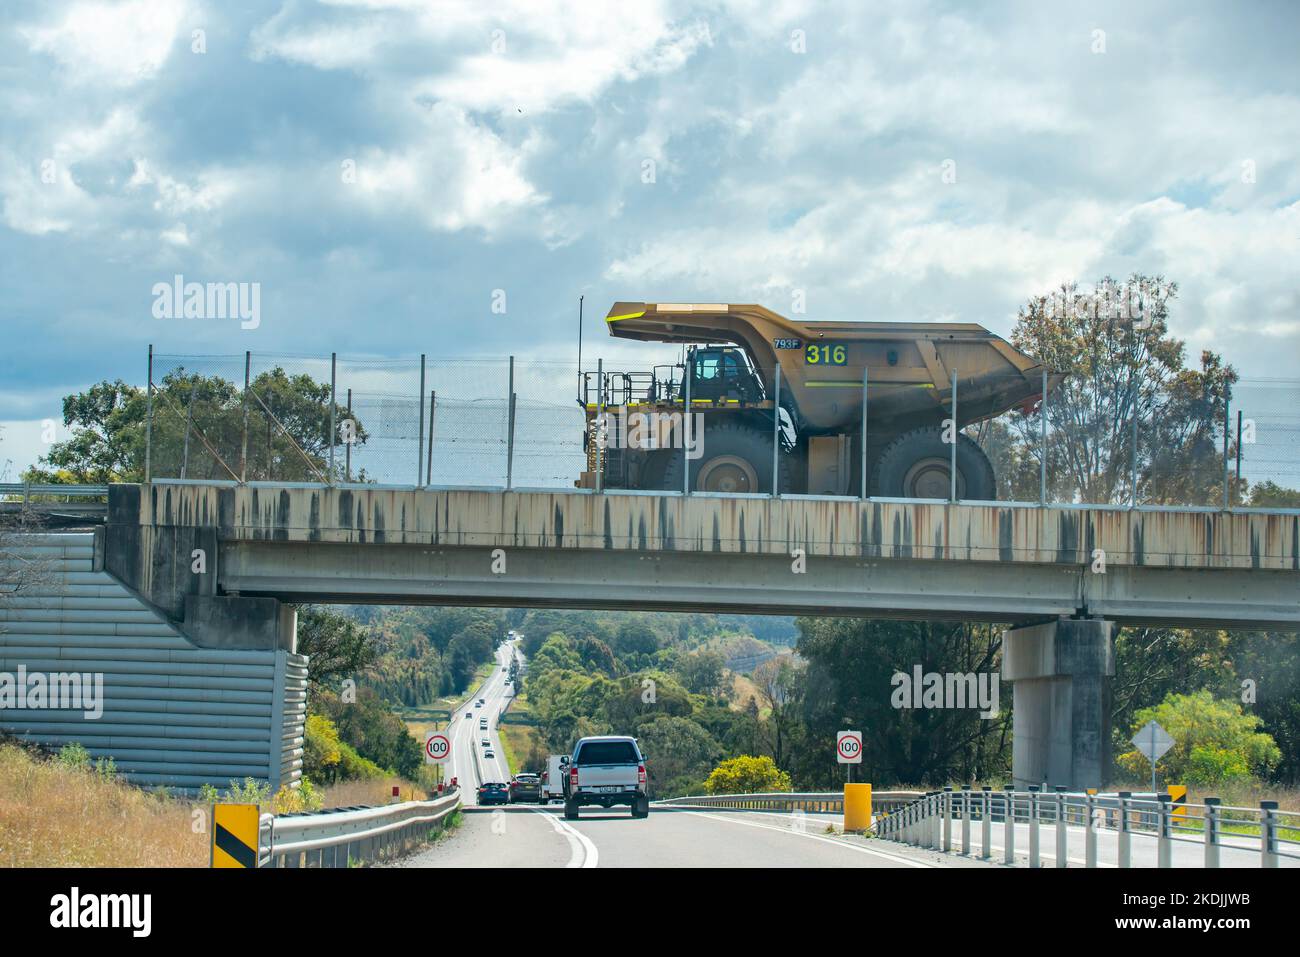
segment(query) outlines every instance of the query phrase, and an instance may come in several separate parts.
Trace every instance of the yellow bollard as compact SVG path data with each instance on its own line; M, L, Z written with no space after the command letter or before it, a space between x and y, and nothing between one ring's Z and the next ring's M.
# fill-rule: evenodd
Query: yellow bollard
M871 826L872 806L872 785L868 783L847 783L844 787L844 832L866 831Z

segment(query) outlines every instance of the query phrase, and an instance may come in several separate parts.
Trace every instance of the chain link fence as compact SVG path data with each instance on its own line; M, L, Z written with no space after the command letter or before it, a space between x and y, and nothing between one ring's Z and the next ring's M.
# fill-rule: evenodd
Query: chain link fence
M584 437L587 425L576 363L538 359L361 358L254 353L222 356L151 355L147 467L151 478L240 481L365 483L449 487L571 488L589 465ZM882 494L890 445L909 429L897 410L918 407L930 422L940 412L942 437L923 463L889 479L909 492L902 497L976 499L1057 504L1224 506L1293 506L1300 473L1300 380L1252 379L1233 383L1227 395L1193 394L1179 382L1072 379L1051 383L1044 403L1042 383L1030 383L1021 374L965 376L957 369L955 406L951 384L869 383L865 431L861 425L862 385L841 390L856 422L847 428L835 494L860 495L865 463L868 494ZM808 450L782 442L777 450L799 474L811 475ZM617 406L627 374L604 370L605 403ZM584 398L594 409L599 397L593 372ZM751 491L771 492L771 459L759 470L769 478ZM1000 412L1010 395L1020 404ZM667 388L668 404L683 400Z

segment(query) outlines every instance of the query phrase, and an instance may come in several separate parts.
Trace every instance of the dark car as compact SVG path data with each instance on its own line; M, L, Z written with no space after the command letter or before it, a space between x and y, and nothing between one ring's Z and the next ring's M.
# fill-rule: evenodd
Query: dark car
M494 782L480 784L477 790L477 800L479 805L506 804L510 802L509 791L504 783Z
M515 775L509 785L509 799L511 803L518 803L529 802L540 803L541 797L541 790L540 779L538 775L526 772Z

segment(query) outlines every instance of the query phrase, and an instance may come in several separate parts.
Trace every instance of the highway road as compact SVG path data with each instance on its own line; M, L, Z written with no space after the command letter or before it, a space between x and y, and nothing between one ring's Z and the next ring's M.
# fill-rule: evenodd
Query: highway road
M811 815L796 819L792 815L653 808L647 820L632 819L626 808L583 810L577 822L565 822L558 807L513 806L503 809L468 810L460 827L448 839L393 864L399 867L764 867L987 868L995 865L879 841L824 833L827 822Z
M458 712L454 712L449 726L453 752L446 768L446 778L456 777L464 789L464 804L476 804L476 790L479 783L488 782L508 783L510 777L502 749L497 724L499 718L513 692L506 680L508 665L512 656L517 653L517 641L502 642L496 651L497 666ZM488 730L480 730L479 723L481 717L487 717ZM480 743L486 738L491 744L487 749ZM483 756L489 751L495 756L490 759ZM485 701L481 707L477 703L480 698Z

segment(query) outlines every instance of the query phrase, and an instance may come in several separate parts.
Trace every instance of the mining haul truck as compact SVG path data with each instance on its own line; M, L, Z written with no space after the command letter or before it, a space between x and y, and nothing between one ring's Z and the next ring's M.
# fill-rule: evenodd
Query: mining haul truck
M955 443L956 496L966 500L996 500L997 483L985 451L963 430L1018 406L1028 413L1064 379L979 325L958 323L795 322L758 305L617 302L605 317L609 333L620 338L683 344L683 362L637 371L583 371L579 378L579 399L587 418L583 440L588 465L575 485L589 488L708 491L730 493L861 495L865 459L866 491L871 496L930 499L949 499ZM956 428L951 424L954 371L957 391Z

